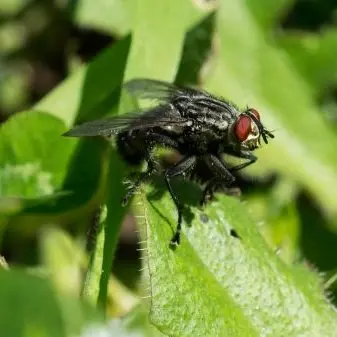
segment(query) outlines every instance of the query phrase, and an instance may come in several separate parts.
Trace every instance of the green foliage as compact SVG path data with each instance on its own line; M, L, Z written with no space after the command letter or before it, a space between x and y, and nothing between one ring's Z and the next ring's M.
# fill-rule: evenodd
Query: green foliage
M30 275L26 272L12 270L10 271L0 271L0 277L1 287L0 294L2 299L1 314L1 336L61 336L79 334L83 323L89 320L98 321L99 317L92 309L84 305L77 303L77 300L65 295L61 298L57 296L48 281L34 275ZM71 312L72 319L68 316Z
M330 28L319 34L275 33L279 18L290 7L290 1L223 1L219 4L207 4L202 1L160 1L154 0L116 1L101 0L96 3L82 0L65 8L72 23L113 36L117 40L86 64L82 64L61 83L32 107L13 115L0 126L0 201L1 249L9 264L1 263L0 284L2 303L0 318L0 336L56 336L95 335L100 331L114 336L333 336L337 326L337 318L333 303L336 290L337 204L337 139L335 126L330 125L320 104L327 89L336 84L334 57L337 49L335 29ZM215 202L202 209L197 206L201 191L194 185L179 181L175 187L189 206L184 217L182 243L173 251L168 244L176 223L177 215L172 201L159 183L144 187L134 200L132 210L140 230L143 268L138 292L127 290L110 276L123 219L129 210L119 205L126 188L122 181L130 170L120 159L113 145L101 139L68 139L61 136L73 124L110 115L125 113L134 107L121 88L124 82L138 76L198 85L232 100L242 107L249 105L258 108L268 129L275 129L275 139L258 151L259 162L245 171L243 202L220 194ZM17 2L17 8L9 7L7 15L30 9ZM98 215L101 205L106 205L106 215ZM10 97L20 96L13 86ZM69 63L74 62L74 55L69 52ZM84 248L84 239L89 241L89 249ZM336 102L330 96L332 112ZM121 319L115 318L120 313L127 314ZM276 176L275 181L269 181L270 174ZM86 239L88 225L92 230ZM21 270L11 269L16 263Z
M139 202L139 215L143 215L143 236L147 238L144 246L147 258L145 265L150 276L149 282L151 291L151 318L164 333L180 336L194 336L196 327L199 335L262 336L266 335L287 336L298 336L305 332L308 336L323 335L329 336L336 328L336 314L325 298L322 286L317 276L299 266L289 266L283 263L275 253L265 242L258 232L239 201L229 197L222 197L203 211L194 206L199 199L190 199L192 217L188 221L189 225L182 239L182 245L174 251L167 248L172 234L172 228L176 215L171 205L171 201L168 196L159 200L152 198L148 201L143 197ZM186 194L192 196L197 193L191 188Z

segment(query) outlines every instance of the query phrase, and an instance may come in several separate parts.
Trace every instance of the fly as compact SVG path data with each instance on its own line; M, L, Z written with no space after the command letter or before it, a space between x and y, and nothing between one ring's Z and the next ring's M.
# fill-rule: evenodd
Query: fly
M74 137L83 137L98 136L109 137L116 136L117 148L122 158L131 165L138 165L146 160L148 169L140 173L132 186L123 199L123 205L127 204L131 197L137 190L141 184L149 180L156 171L155 161L153 155L153 151L156 146L161 146L176 150L183 156L181 160L165 169L164 176L167 188L176 207L178 215L177 226L171 241L171 245L178 245L180 241L183 208L183 204L178 198L171 186L171 181L174 177L187 175L192 172L198 162L202 162L208 166L212 173L212 177L207 183L204 189L201 204L205 204L217 188L222 185L229 186L234 182L235 178L231 172L240 170L254 163L258 159L252 152L261 146L261 139L267 144L269 138L274 138L273 134L265 128L261 121L260 115L255 108L247 108L241 111L235 104L199 89L176 85L161 81L146 79L134 79L125 84L127 90L132 94L140 98L153 99L157 100L157 105L151 108L128 114L89 122L76 126L63 135ZM223 153L248 160L246 162L230 168L223 160Z

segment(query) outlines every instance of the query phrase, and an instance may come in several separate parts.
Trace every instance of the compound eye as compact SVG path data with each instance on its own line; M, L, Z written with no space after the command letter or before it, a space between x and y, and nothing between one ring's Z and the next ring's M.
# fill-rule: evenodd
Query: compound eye
M234 131L236 138L241 142L245 141L251 132L251 119L250 117L246 115L243 115L238 118L238 120L235 126Z
M259 120L260 120L260 116L259 112L255 109L254 108L250 108L249 111Z

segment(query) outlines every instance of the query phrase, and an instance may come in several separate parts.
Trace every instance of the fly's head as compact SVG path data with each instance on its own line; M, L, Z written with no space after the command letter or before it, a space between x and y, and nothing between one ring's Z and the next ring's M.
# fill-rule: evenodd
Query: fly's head
M242 149L251 151L256 149L261 146L261 137L265 143L268 144L268 138L274 138L273 134L265 128L261 122L259 112L251 107L240 114L237 118L233 126L233 131L235 139L240 145Z

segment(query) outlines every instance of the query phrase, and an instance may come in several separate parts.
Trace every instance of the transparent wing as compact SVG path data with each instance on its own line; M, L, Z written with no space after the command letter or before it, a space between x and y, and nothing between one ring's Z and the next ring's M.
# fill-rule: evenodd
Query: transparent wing
M118 116L92 121L76 126L64 134L64 136L75 137L105 136L113 136L127 129L131 130L149 128L157 126L180 125L186 123L187 120L180 115L170 104L167 104L156 107L144 112L129 113L125 115Z
M211 94L204 90L200 89L183 86L179 86L166 82L157 80L145 79L144 78L131 80L124 85L131 94L139 98L152 99L166 103L172 102L173 99L179 99L183 100L186 99L190 102L192 102L200 107L204 107L212 109L216 111L226 111L233 115L235 115L232 108L238 109L234 104L224 99Z
M135 79L125 83L125 87L131 94L136 96L139 98L151 99L155 99L161 101L167 102L171 99L178 96L181 97L188 95L199 94L201 93L197 90L186 87L182 87L166 82L157 80L145 79L141 78L139 79Z
M133 120L130 116L126 117L122 117L116 116L118 117L113 117L104 119L96 120L74 126L72 129L63 134L63 136L74 137L79 137L102 136L108 136L116 134L128 127Z

